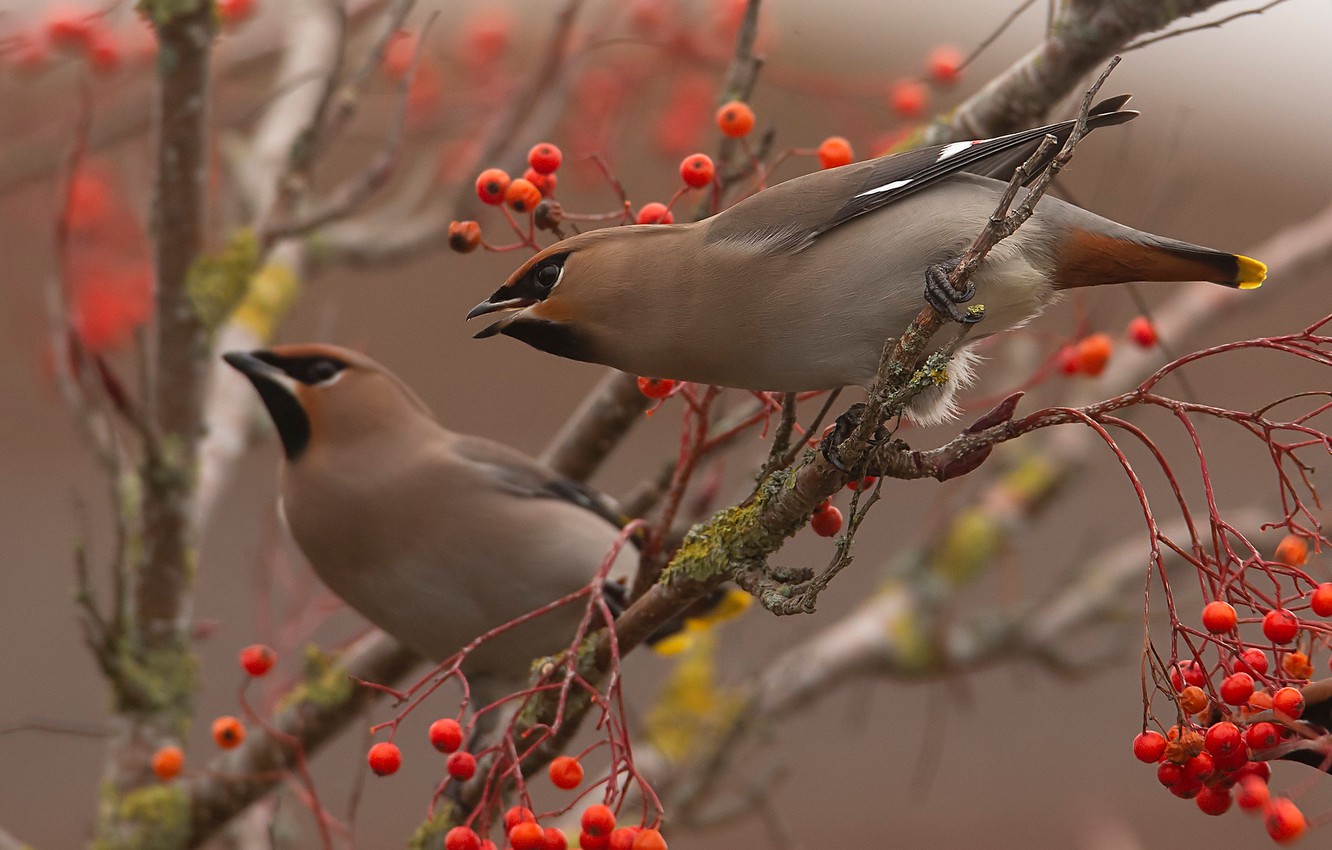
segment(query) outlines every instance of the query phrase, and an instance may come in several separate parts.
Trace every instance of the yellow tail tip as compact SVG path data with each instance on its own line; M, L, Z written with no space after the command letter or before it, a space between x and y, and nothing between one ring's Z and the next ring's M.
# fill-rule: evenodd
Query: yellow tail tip
M1247 290L1259 288L1267 277L1267 268L1265 264L1257 260L1241 255L1236 255L1237 266L1236 282L1240 290Z

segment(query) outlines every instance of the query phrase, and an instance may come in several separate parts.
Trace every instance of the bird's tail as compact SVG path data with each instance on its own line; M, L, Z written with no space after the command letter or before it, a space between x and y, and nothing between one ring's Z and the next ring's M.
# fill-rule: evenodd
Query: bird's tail
M1245 290L1261 287L1266 275L1266 265L1254 259L1119 227L1109 231L1074 229L1067 233L1058 248L1055 275L1056 286L1062 289L1137 281L1207 281Z

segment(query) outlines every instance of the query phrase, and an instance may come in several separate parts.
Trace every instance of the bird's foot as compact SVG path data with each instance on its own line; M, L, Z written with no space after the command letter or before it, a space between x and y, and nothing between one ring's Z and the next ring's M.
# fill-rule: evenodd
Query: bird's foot
M851 469L841 460L838 449L841 443L854 432L861 422L866 409L866 403L856 403L838 417L831 428L827 431L820 444L820 451L831 464L841 471L849 475L857 475L856 471ZM869 441L870 448L877 447L886 434L881 423Z
M980 321L984 314L984 308L981 304L964 310L960 306L973 298L976 291L974 284L967 280L964 291L957 291L948 280L948 274L955 263L930 265L927 269L924 293L925 299L940 315L962 324L973 324Z

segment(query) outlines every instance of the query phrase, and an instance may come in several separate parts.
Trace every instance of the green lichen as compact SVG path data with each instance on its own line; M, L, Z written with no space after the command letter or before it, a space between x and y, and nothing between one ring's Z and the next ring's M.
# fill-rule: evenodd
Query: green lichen
M92 844L93 850L176 850L187 845L190 833L190 812L189 799L183 787L177 784L156 784L135 789L118 797L111 783L104 783L102 790L101 816L101 834Z
M140 0L137 5L138 11L156 27L160 27L171 23L177 18L194 14L207 7L212 8L214 4L213 0Z
M187 735L198 678L198 660L183 639L173 645L144 652L124 637L119 637L111 644L109 662L114 667L116 687L114 694L117 712L163 715L172 718L173 731L179 738Z
M201 256L191 269L185 286L192 306L201 323L209 330L217 329L243 300L259 264L259 245L254 233L246 228L236 232L226 246L218 254Z
M963 512L956 517L947 532L943 542L937 549L930 565L934 573L955 585L964 583L980 573L1000 551L1006 540L1005 530L1001 523L983 507L975 507Z
M420 826L409 840L408 846L413 850L442 850L445 837L449 829L456 825L454 818L454 808L452 804L444 804L442 808Z
M768 477L754 498L747 503L722 510L707 521L694 526L687 534L680 548L663 573L663 582L670 584L683 581L699 584L709 584L724 579L745 564L763 559L778 548L788 534L768 530L761 522L765 507L779 491L794 485L794 477L790 470L781 470Z
M345 668L338 664L335 656L324 652L311 643L304 650L304 674L302 684L295 687L279 702L278 709L282 711L302 703L308 703L324 708L334 707L346 703L352 696L356 685L350 678Z

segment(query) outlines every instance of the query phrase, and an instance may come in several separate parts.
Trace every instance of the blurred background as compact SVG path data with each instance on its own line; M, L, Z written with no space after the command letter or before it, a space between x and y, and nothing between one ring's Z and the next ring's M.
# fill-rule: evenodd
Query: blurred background
M773 799L803 846L1134 848L1261 846L1261 823L1235 813L1212 819L1166 793L1128 748L1141 723L1139 597L1127 597L1122 627L1099 630L1091 648L1070 635L1070 647L1117 660L1070 678L1022 663L923 681L866 680L843 687L767 731L727 788L784 768ZM106 688L81 640L72 601L74 544L84 538L94 566L109 554L107 489L53 385L43 289L56 257L57 188L85 89L93 101L91 167L102 174L117 221L108 245L72 245L88 266L103 270L118 308L87 314L105 321L105 350L115 363L130 364L123 329L140 320L152 164L148 120L152 63L135 58L133 10L112 11L123 40L114 67L101 70L56 50L35 71L12 60L0 83L0 251L7 281L0 294L0 491L4 582L0 605L0 727L47 720L94 733L105 725ZM1292 0L1267 12L1129 53L1104 92L1133 92L1140 120L1096 135L1079 149L1064 189L1084 207L1139 228L1241 253L1328 205L1332 6L1317 0ZM445 425L539 453L603 370L549 357L506 338L474 342L462 317L521 261L523 253L455 255L440 236L402 262L328 263L310 278L276 338L335 342L367 350L420 392ZM984 0L907 2L764 0L760 47L767 60L752 101L762 126L776 128L776 146L815 147L826 135L845 135L864 157L912 127L889 103L893 80L923 74L927 53L942 44L970 53L1016 8ZM626 7L597 3L583 17L605 91L585 84L547 135L569 156L603 147L635 205L672 195L680 155L717 146L709 116L727 54L727 5L696 0L671 7L709 48L688 59L660 35L627 36ZM465 192L475 173L457 173L477 130L531 66L553 21L552 2L420 3L410 22L416 30L438 8L425 50L431 86L410 94L406 149L379 206L412 194ZM256 578L283 548L275 519L276 442L269 434L241 461L203 540L196 598L203 690L188 754L196 766L212 754L207 718L235 711L236 650L262 637ZM778 620L758 610L725 627L722 677L737 680L842 616L878 584L893 554L937 531L950 502L976 486L967 481L894 483L860 534L855 565L823 597L817 615ZM1141 534L1141 515L1121 472L1107 453L1077 480L968 595L969 613L1034 597L1099 553ZM0 826L37 847L75 847L90 835L104 746L96 735L26 732L0 735ZM222 32L214 112L218 149L215 243L243 203L228 187L228 152L243 143L274 89L274 53L287 23L280 3L256 0L253 15ZM1197 346L1298 330L1329 311L1332 268L1290 279L1274 266L1268 284L1190 343ZM441 766L424 747L391 779L367 781L356 820L360 846L398 846L422 818ZM1041 40L1047 4L1034 4L948 87L930 87L927 114L950 110ZM1259 357L1200 367L1190 376L1201 399L1248 407L1308 383ZM1268 461L1256 444L1209 425L1223 506L1274 511ZM593 483L621 495L675 454L679 402L644 420ZM1115 336L1139 310L1123 287L1069 301L1022 333L1045 351L1073 333L1078 320ZM322 176L332 186L379 151L393 115L392 82L374 83L360 115ZM314 759L320 791L336 810L363 768L364 737L353 731ZM669 836L677 848L777 846L761 818L747 815L709 831ZM569 210L614 210L615 195L582 163L561 171L560 197ZM741 498L767 445L755 435L726 458L721 499ZM482 74L458 61L460 40L492 24L504 31L503 57ZM1327 782L1299 764L1277 766L1274 788L1312 782L1304 809L1314 815L1332 812ZM669 664L638 656L627 665L633 704L646 711ZM50 3L0 2L4 33L41 29ZM822 565L832 543L804 532L778 555L779 563ZM333 644L364 627L344 610L320 625L314 638ZM493 243L508 241L496 210L472 211ZM1061 399L1073 382L1057 377L1039 390L1042 400ZM628 68L644 83L624 92L605 82ZM1209 21L1259 5L1237 2L1214 7ZM916 446L948 438L947 430L904 435ZM296 814L302 847L314 840L307 815ZM780 178L816 167L808 157L784 166ZM1166 449L1188 450L1180 434L1163 430ZM1309 570L1328 580L1326 556ZM984 382L975 399L1004 390ZM420 736L428 717L403 732ZM1140 288L1149 305L1162 294Z

